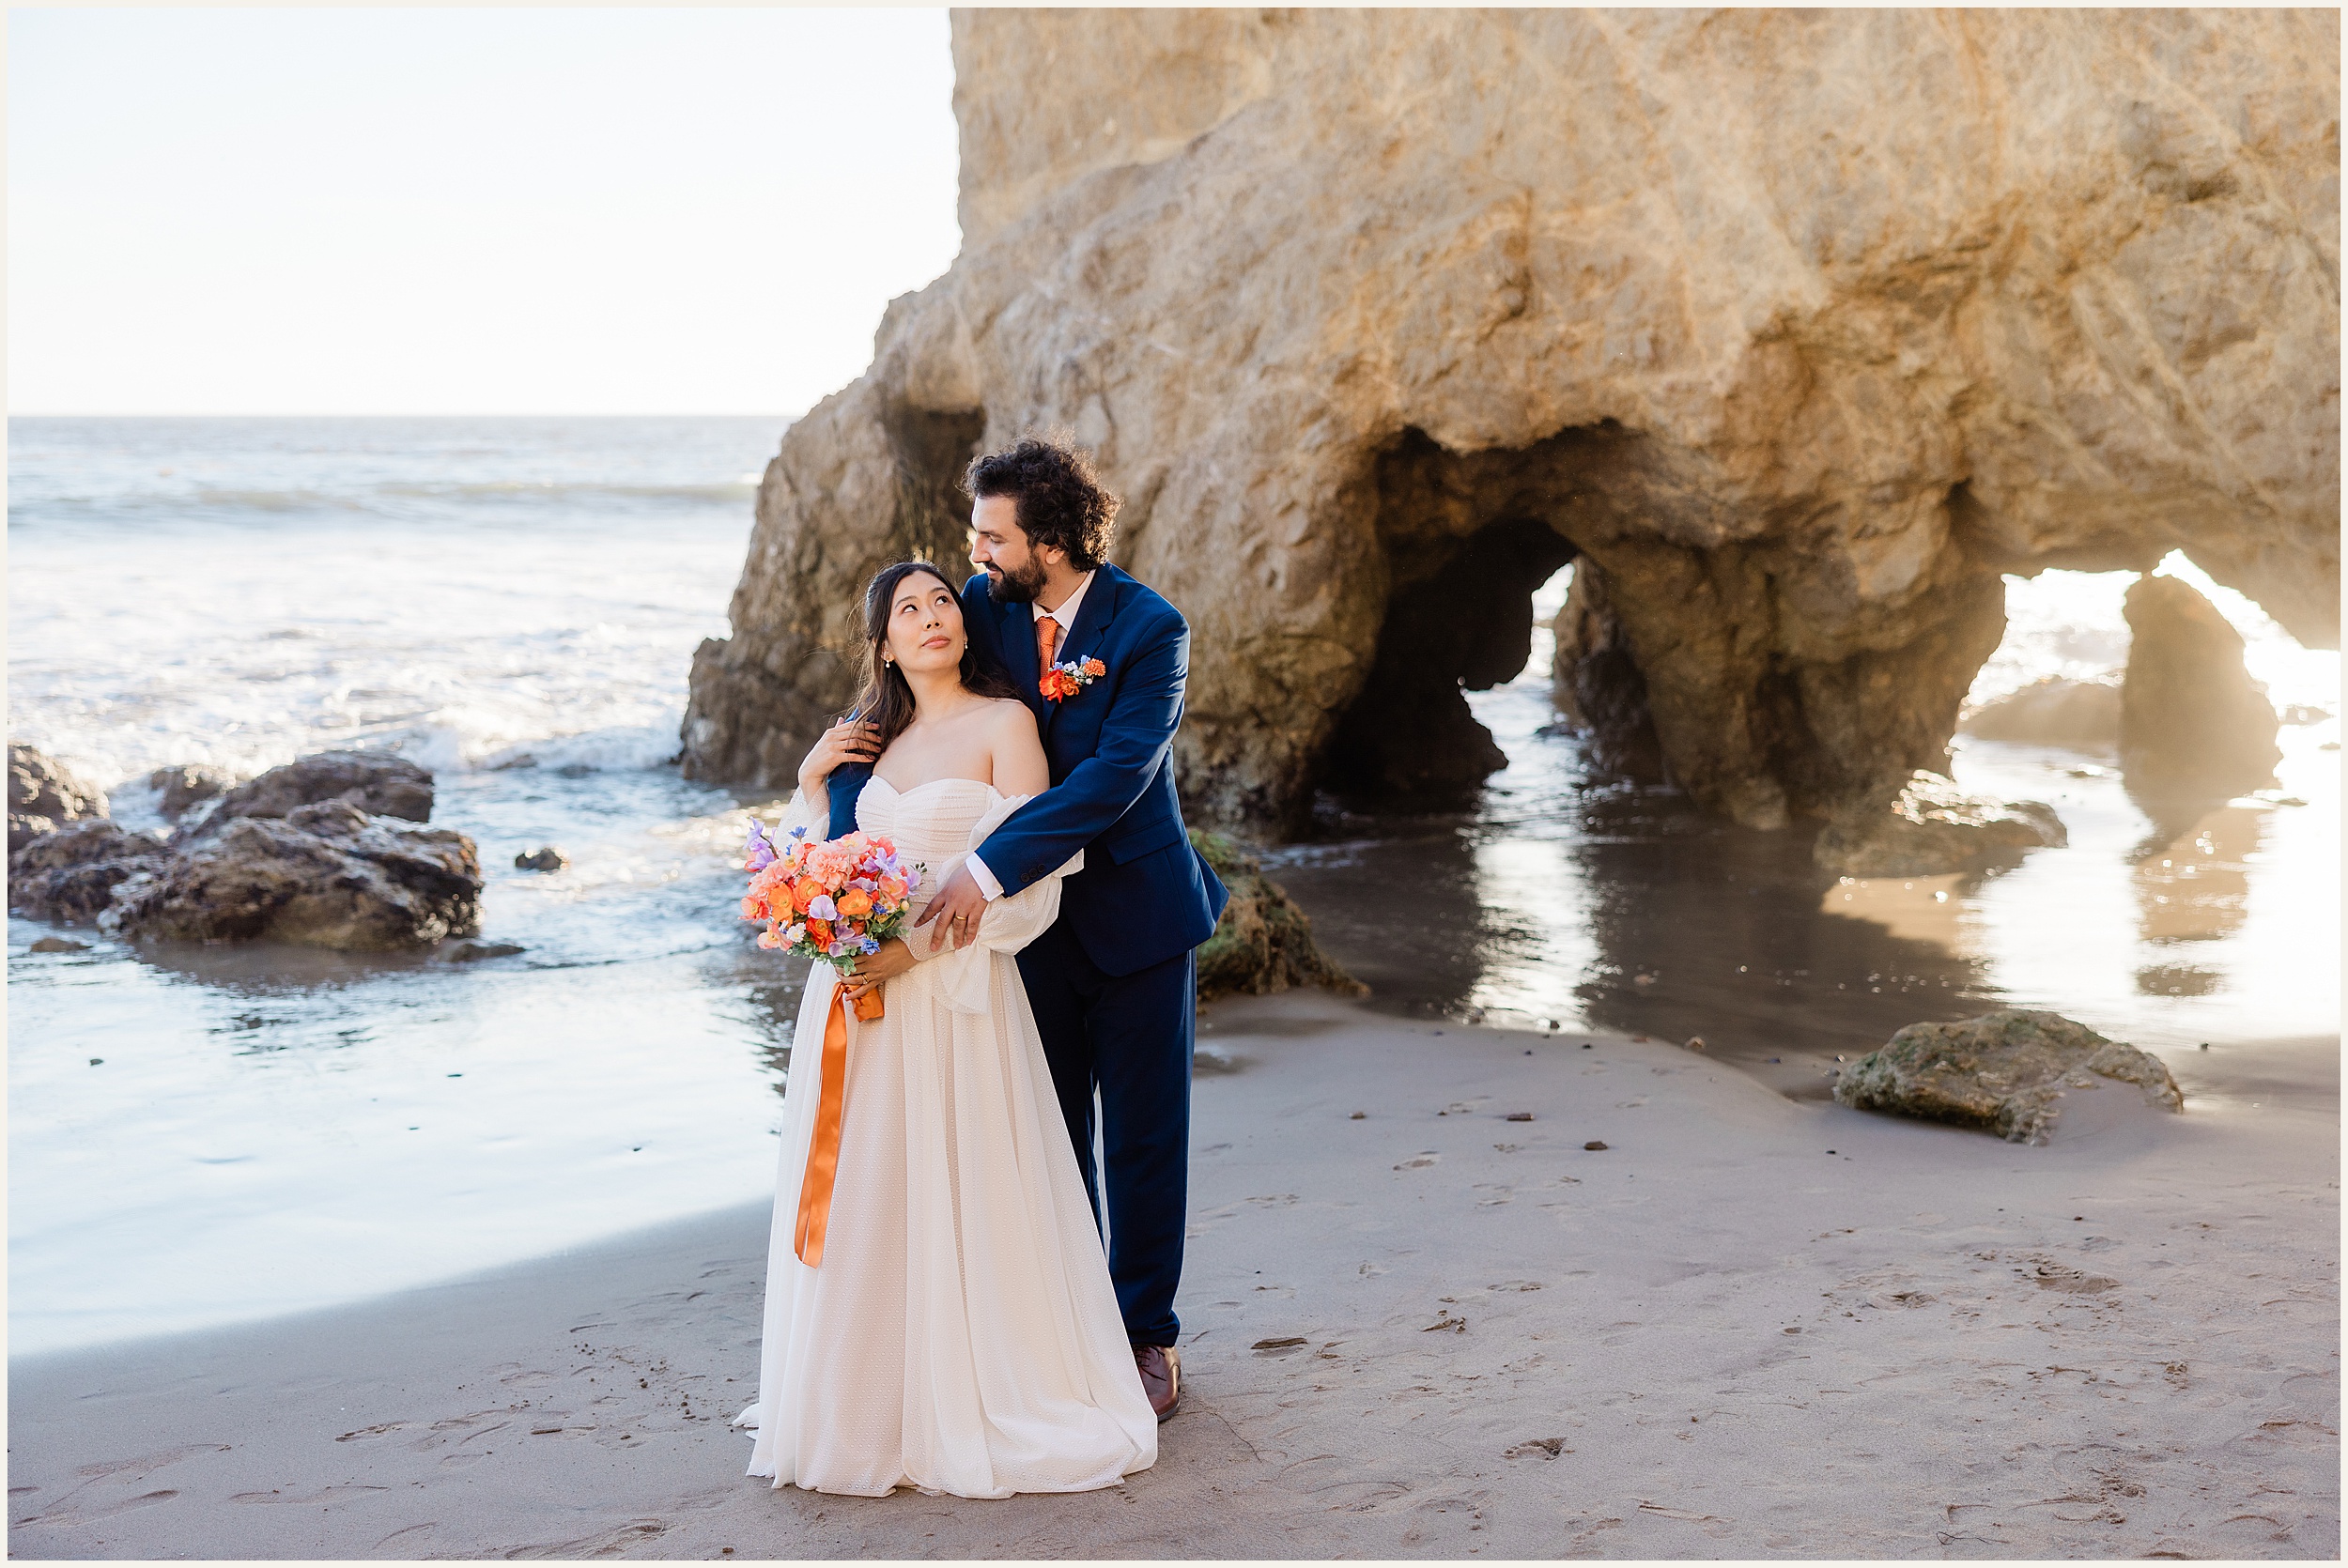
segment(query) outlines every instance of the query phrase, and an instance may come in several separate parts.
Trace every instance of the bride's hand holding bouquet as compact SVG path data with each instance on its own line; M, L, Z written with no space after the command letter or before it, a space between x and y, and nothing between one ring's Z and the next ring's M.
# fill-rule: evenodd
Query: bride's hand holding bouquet
M842 976L842 992L867 1022L885 1015L880 988L886 980L913 967L913 956L897 934L909 910L911 891L919 884L921 868L904 862L888 839L858 831L831 841L810 840L803 827L796 828L780 846L769 841L762 825L753 820L746 847L746 866L752 877L741 903L742 918L765 922L758 945L830 962Z

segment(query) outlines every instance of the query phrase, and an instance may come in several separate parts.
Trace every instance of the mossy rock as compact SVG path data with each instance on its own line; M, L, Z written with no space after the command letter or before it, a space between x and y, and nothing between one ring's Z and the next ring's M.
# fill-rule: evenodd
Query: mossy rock
M1228 888L1230 898L1212 936L1197 949L1197 995L1202 1001L1228 994L1267 994L1310 984L1358 996L1367 991L1317 946L1308 918L1280 886L1264 876L1259 863L1227 836L1192 828L1191 842Z
M2090 1087L2096 1077L2135 1084L2154 1105L2173 1111L2182 1109L2182 1094L2160 1059L2050 1012L2009 1009L1956 1022L1911 1023L1843 1073L1834 1089L1835 1099L1853 1108L1895 1113L1977 1128L2018 1143L2043 1143L2053 1129L2064 1089Z

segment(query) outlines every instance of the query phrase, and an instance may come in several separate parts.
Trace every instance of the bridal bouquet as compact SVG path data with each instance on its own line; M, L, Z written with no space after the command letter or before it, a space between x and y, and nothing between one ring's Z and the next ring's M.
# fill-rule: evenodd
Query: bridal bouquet
M844 975L900 931L910 907L909 894L919 884L920 867L904 863L889 839L857 831L830 842L809 840L805 827L796 827L780 846L768 839L763 825L753 820L746 847L746 866L752 875L741 906L742 918L765 922L757 945L830 962ZM884 1015L878 991L857 1000L857 1016L869 1022Z
M810 840L805 826L796 827L781 845L769 840L763 825L753 819L746 846L746 866L751 879L741 903L742 918L765 922L758 945L828 961L844 975L898 932L909 912L909 894L919 883L921 867L904 863L890 840L858 831L831 841ZM848 1030L842 990L834 988L812 1075L818 1096L795 1229L795 1251L806 1267L816 1268L822 1261L842 1138ZM876 989L855 1002L856 1016L867 1022L885 1014L881 992ZM795 1066L793 1095L800 1093Z

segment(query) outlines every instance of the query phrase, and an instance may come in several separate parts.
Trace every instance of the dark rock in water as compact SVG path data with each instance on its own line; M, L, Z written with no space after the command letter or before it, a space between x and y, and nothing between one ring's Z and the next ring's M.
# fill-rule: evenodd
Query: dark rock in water
M2156 1058L2048 1011L2003 1010L1959 1022L1910 1024L1841 1074L1833 1091L1836 1100L1852 1108L1891 1112L1990 1130L2016 1143L2043 1143L2055 1126L2063 1089L2091 1087L2095 1076L2140 1085L2148 1101L2173 1111L2182 1109L2182 1094L2166 1067Z
M236 820L284 818L301 807L326 801L346 801L365 814L428 822L435 798L432 773L390 752L343 749L315 754L269 771L227 792L210 816L195 830L197 838L215 838Z
M2142 576L2127 591L2124 607L2133 636L2123 693L2119 742L2131 790L2190 791L2221 796L2271 784L2281 753L2276 740L2279 721L2263 690L2246 671L2243 638L2208 600L2185 582L2166 576Z
M155 769L147 776L147 784L160 792L159 809L167 820L176 822L196 805L217 798L238 785L239 776L228 770L206 764L182 764Z
M1874 877L1931 875L1962 870L2014 858L2028 848L2064 846L2068 835L2051 808L2038 802L2002 800L1968 795L1942 775L1918 770L1903 784L1867 795L1831 818L1815 841L1812 856L1818 866L1841 875Z
M469 962L517 955L527 950L524 945L508 943L484 943L468 941L460 943L445 950L441 956L451 962Z
M108 815L108 801L103 790L29 745L11 743L8 753L8 848L12 853L39 837L67 824Z
M51 936L40 938L29 945L28 952L39 954L56 954L89 951L89 945L70 939Z
M2102 755L2110 753L2118 745L2123 698L2119 685L2105 681L2078 681L2051 676L1983 705L1961 722L1960 729L1981 739L2058 746Z
M460 833L398 827L340 799L295 807L281 817L249 815L231 818L187 849L121 887L102 924L121 936L209 942L264 940L352 951L391 950L425 946L478 930L483 881L473 842Z
M559 850L551 846L545 846L531 853L517 853L514 858L514 865L517 869L548 872L558 871L567 868L571 862Z
M70 824L36 838L9 855L9 908L29 916L70 922L92 922L108 907L117 884L162 863L167 853L161 842L148 835L131 832L102 817Z
M1230 993L1267 994L1294 986L1317 985L1355 995L1367 992L1321 951L1311 935L1309 919L1278 885L1262 875L1259 863L1222 835L1192 829L1191 840L1231 894L1213 932L1197 951L1197 992L1201 1000Z
M1667 774L1647 699L1645 683L1630 650L1627 638L1608 602L1603 571L1594 561L1578 561L1567 597L1552 623L1555 650L1552 661L1553 700L1567 715L1571 729L1584 736L1590 759L1600 770L1646 783L1664 783Z

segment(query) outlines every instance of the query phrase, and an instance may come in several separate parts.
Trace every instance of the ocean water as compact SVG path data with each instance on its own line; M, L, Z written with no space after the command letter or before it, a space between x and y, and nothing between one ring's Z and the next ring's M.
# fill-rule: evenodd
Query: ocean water
M725 627L759 474L782 420L15 420L10 422L9 730L113 785L119 819L157 822L147 770L204 761L252 772L329 746L387 746L437 770L436 822L473 836L489 876L483 937L525 951L473 964L241 947L133 949L78 930L85 951L32 955L42 923L9 920L9 1327L16 1354L272 1314L423 1283L769 1193L799 968L758 952L734 914L735 848L756 797L684 781L672 765L692 649ZM2223 1104L2227 1048L2338 1029L2338 656L2301 651L2248 604L2219 591L2276 698L2325 715L2285 730L2282 787L2180 827L2174 853L2140 855L2149 825L2105 759L1969 742L1956 764L1965 782L2054 801L2073 838L2004 874L1892 886L1820 881L1793 836L1747 834L1698 818L1672 794L1595 777L1548 706L1544 633L1522 678L1472 699L1513 760L1470 812L1324 817L1315 836L1271 857L1331 945L1393 1009L1507 1022L1694 1035L1792 1093L1821 1093L1833 1058L1914 1020L2012 1003L2050 1006L2170 1055L2220 1046L2180 1068ZM2010 590L2014 625L1979 694L2123 661L2122 578L2052 573ZM513 855L553 843L574 862L551 876L512 870Z
M749 531L754 484L784 424L771 420L17 420L10 421L9 730L114 787L115 815L136 825L160 822L143 776L162 763L209 761L251 772L328 746L389 746L436 769L435 822L473 836L488 876L483 940L521 945L523 954L472 964L249 948L131 948L79 930L85 953L28 955L45 925L10 918L10 1324L17 1352L321 1305L540 1253L771 1191L780 1075L797 980L745 947L732 906L744 804L672 768L692 648L720 634ZM513 870L515 853L558 845L574 866L551 876Z

